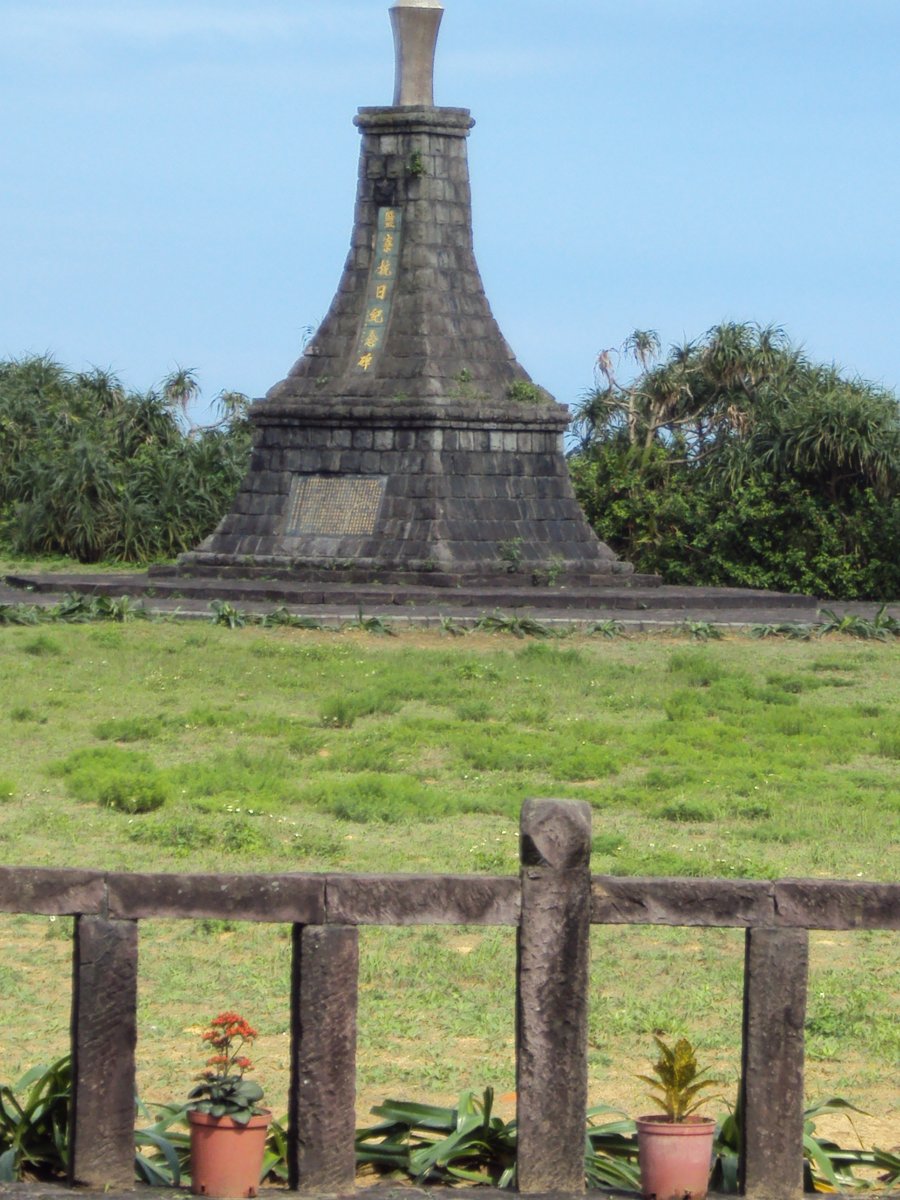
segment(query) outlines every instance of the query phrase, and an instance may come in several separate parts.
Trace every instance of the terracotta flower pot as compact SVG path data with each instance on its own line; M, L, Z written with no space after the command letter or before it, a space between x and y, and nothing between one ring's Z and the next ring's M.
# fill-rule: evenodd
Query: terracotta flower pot
M226 1116L216 1118L204 1112L188 1111L191 1142L191 1190L193 1194L219 1198L256 1197L259 1186L268 1126L272 1116L268 1113L251 1117L247 1124L243 1125Z
M658 1200L702 1200L706 1196L710 1173L715 1123L711 1118L691 1116L681 1123L674 1123L664 1116L645 1116L637 1119L639 1162L642 1192L645 1197L654 1197Z

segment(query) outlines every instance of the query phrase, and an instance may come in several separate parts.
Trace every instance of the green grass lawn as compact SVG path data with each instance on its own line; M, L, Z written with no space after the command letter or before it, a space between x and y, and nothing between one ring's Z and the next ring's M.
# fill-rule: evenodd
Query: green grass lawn
M0 863L139 870L517 872L517 812L528 795L586 798L594 810L593 870L598 873L774 877L791 875L897 880L900 818L900 645L834 640L807 643L737 638L697 646L679 638L537 641L410 634L382 640L364 634L138 623L0 629ZM464 1086L513 1088L513 929L363 930L361 978L360 1112L387 1093L444 1100ZM641 1106L635 1072L646 1068L654 1031L692 1037L732 1098L738 1070L743 939L739 931L595 928L590 1063L592 1102ZM286 1079L289 930L208 922L141 924L140 1087L146 1099L180 1099L202 1059L196 1031L220 1008L237 1008L259 1025L258 1072L279 1110ZM808 1087L812 1099L836 1092L879 1114L882 1144L900 1140L900 1111L892 1083L900 1058L900 947L888 934L813 933L808 1030ZM8 1008L0 1036L2 1080L66 1047L70 923L44 918L0 918L0 986Z

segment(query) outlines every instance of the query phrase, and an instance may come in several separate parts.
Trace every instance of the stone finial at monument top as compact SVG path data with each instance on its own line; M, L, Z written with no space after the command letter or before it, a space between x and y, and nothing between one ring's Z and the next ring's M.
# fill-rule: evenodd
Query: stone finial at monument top
M433 90L434 58L438 32L444 8L437 0L401 0L390 9L395 49L395 84L393 106L415 106L434 107Z

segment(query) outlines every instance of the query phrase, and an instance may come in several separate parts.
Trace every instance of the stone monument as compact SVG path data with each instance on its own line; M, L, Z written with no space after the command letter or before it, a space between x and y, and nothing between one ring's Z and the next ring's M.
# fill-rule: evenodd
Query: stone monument
M622 584L633 571L593 534L574 497L562 446L569 414L520 367L490 311L473 251L466 140L474 123L468 110L433 105L433 62L442 6L435 0L401 0L390 10L397 62L393 106L360 109L355 120L362 137L352 243L337 292L325 319L288 375L250 408L254 442L250 467L229 514L197 549L180 557L176 575L457 585L509 583L511 572L572 585Z

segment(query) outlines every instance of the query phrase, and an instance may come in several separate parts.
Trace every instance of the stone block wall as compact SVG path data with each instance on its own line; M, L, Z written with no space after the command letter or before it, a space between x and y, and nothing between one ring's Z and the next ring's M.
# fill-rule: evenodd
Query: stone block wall
M258 420L251 468L232 510L213 535L182 561L183 571L237 567L300 576L310 567L354 567L388 580L393 572L449 573L463 577L501 577L514 566L568 576L622 579L630 570L597 541L574 500L560 441L567 419L557 406L388 403L307 405L300 421L294 405L280 412L271 404ZM379 494L365 503L369 523L364 531L347 531L343 517L321 510L300 533L292 529L292 497L298 485L339 479L352 489L369 482Z

